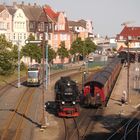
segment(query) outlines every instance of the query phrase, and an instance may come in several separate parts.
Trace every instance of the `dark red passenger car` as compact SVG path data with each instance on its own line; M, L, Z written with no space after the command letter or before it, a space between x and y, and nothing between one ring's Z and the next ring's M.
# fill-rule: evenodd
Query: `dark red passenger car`
M90 76L86 82L84 83L83 98L82 102L86 105L101 106L106 106L111 94L111 93L116 81L121 69L122 65L121 60L118 58L113 58L111 62L99 72L98 72L92 76L90 74Z

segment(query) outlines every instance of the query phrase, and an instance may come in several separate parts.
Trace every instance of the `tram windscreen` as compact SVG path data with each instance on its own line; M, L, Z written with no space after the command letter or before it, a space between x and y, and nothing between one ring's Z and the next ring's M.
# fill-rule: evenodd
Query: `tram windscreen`
M28 78L38 78L38 71L28 71Z

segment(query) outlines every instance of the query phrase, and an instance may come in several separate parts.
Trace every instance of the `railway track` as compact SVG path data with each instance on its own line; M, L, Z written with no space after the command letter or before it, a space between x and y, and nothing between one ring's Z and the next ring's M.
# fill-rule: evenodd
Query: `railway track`
M17 80L13 81L12 83L8 83L5 85L1 87L0 88L0 96L1 98L4 94L5 95L6 92L12 88L12 87L17 88ZM21 82L25 81L25 78L21 78Z
M28 88L19 98L16 105L12 111L11 109L11 112L8 118L9 118L5 123L5 124L2 130L1 131L1 135L0 139L3 140L19 140L22 133L22 125L24 121L25 118L26 120L26 116L30 108L32 102L33 94L35 90L35 88Z
M79 131L78 125L76 119L74 118L66 118L68 119L64 118L63 117L64 129L65 131L64 140L70 140L71 138L71 132L73 129L76 130L76 135L75 136L77 140L80 140ZM71 127L70 128L69 121L73 121L71 122L70 123L74 124L73 125L73 127Z
M29 88L23 87L25 88L20 88L20 94L21 94L17 104L12 110L10 108L10 111L8 113L10 112L10 116L9 116L7 121L4 124L4 128L2 125L0 132L0 140L20 140L21 136L22 138L23 125L29 110L30 110L31 105L33 96L34 91L35 93L36 88ZM53 84L53 82L55 82L56 77L60 77L60 75L65 75L63 74L71 75L72 77L80 73L82 73L83 72L76 69L72 69L74 70L65 71L67 72L62 71L58 73L51 74L51 87ZM16 81L11 84L8 84L8 85L1 88L1 98L4 94L5 96L11 88L12 87L16 85ZM78 133L78 129L76 125L76 121L75 119L75 123L73 119L73 123L75 124L75 128L77 128L77 133ZM32 131L34 127L35 126L32 126ZM16 88L16 90L19 90L19 89ZM68 130L71 131L71 128ZM37 88L40 89L40 88L41 87ZM21 93L24 92L25 92L26 93ZM24 89L24 91L22 90ZM77 135L78 138L78 134ZM19 91L18 92L19 94Z
M97 116L98 110L99 109L82 109L82 110L80 114L82 114L77 118L73 118L74 120L74 122L71 122L69 125L69 130L67 127L64 122L65 130L65 140L80 140L84 140L87 134L91 132L92 128L94 127L94 123L97 123L94 121L96 114ZM66 138L67 136L67 139Z
M140 138L140 112L136 112L135 115L133 115L131 119L126 119L128 120L122 121L124 122L123 125L122 125L113 133L105 140L119 140L117 139L122 140L130 140L134 139L135 140L139 140Z

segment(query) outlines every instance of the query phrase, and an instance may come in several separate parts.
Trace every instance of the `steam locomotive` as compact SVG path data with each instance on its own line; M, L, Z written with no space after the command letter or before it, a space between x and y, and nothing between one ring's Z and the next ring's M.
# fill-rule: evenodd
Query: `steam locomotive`
M107 104L109 99L114 86L118 76L122 67L122 64L121 59L116 57L117 58L113 58L111 62L105 67L100 71L96 73L93 75L91 74L89 78L84 82L84 86L82 94L82 103L87 106L101 107L105 107Z
M55 101L57 105L57 113L59 117L75 117L79 116L79 100L80 102L79 97L80 93L78 89L77 83L74 81L68 76L64 77L62 77L57 81L56 81L55 85L54 89L55 87L55 95L56 93Z

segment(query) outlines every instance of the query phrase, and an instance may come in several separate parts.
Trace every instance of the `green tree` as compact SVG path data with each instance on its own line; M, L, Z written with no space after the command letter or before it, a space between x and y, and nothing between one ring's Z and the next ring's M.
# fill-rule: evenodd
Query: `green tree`
M34 59L38 62L41 62L42 53L41 50L41 46L40 48L37 44L33 44L29 43L27 44L23 47L22 48L22 52L23 56L28 57L32 58L31 59L31 62L33 58ZM27 40L32 41L36 40L35 39L35 37L31 34L30 34Z
M85 57L90 53L95 51L97 46L95 44L90 38L86 38L84 42L83 51L83 57Z
M63 40L60 45L60 48L58 48L57 53L59 56L63 65L64 62L64 58L69 57L69 54L67 48L65 46L65 42Z
M0 38L0 75L8 75L13 73L16 68L17 64L18 56L17 46L13 45L12 44L12 43L7 41L5 37L6 36L1 35Z
M76 59L77 58L79 62L79 56L82 55L83 55L83 44L84 42L80 39L82 38L78 38L73 42L72 42L70 50L70 54L73 55L74 59Z
M56 53L51 47L52 46L48 45L48 62L51 63L53 62L53 59L55 59L57 54Z

